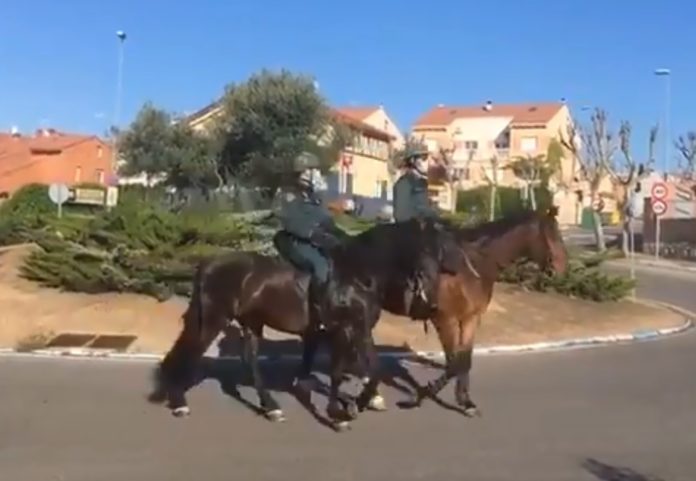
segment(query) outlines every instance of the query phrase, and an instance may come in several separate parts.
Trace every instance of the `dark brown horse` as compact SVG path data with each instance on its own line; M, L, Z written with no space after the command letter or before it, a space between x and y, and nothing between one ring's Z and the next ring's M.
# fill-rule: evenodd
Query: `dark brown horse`
M204 353L228 322L234 321L240 325L244 339L244 358L249 366L264 414L271 420L283 420L283 414L278 404L264 386L257 360L259 341L266 326L276 330L301 336L305 345L305 353L314 353L320 337L328 341L331 354L331 389L327 414L341 428L370 402L379 378L371 332L380 314L386 283L410 276L430 275L437 270L439 254L436 233L431 225L415 222L379 225L348 239L330 254L332 272L320 316L324 332L320 334L319 326L310 321L307 298L308 276L280 259L247 252L240 252L213 259L200 265L196 273L191 300L183 318L183 329L172 348L158 367L154 392L149 396L152 402L168 401L175 415L189 414L185 393L194 382L197 369ZM345 369L357 358L367 361L371 382L366 385L357 404L351 399L338 393ZM298 373L300 380L309 375L312 363L305 359ZM422 298L435 293L426 293L419 291Z
M547 211L538 212L526 211L492 222L485 223L472 228L452 229L457 242L467 255L456 276L441 274L438 288L438 310L430 320L436 329L445 355L446 363L444 372L439 378L419 389L414 400L406 405L419 406L425 397L435 397L453 377L457 378L455 394L457 402L467 415L477 414L478 410L470 395L469 381L476 330L492 298L494 284L501 270L519 258L527 257L544 269L550 268L559 274L566 270L567 257L565 248L556 219L557 209L553 207Z

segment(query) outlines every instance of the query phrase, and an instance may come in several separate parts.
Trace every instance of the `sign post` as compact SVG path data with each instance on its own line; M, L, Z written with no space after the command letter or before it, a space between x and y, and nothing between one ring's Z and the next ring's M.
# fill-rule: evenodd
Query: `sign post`
M635 208L637 194L634 190L629 197L626 208L625 214L627 218L629 239L628 240L630 268L630 276L631 280L635 281L635 239L634 230ZM635 299L635 285L631 292L631 296Z
M656 182L651 189L651 202L652 210L655 215L655 258L659 260L660 244L660 234L661 224L660 220L661 216L665 214L667 210L667 206L665 199L668 194L668 189L666 184L662 182Z
M70 192L68 188L65 184L60 184L54 183L49 186L48 194L50 199L53 203L57 205L57 214L58 218L62 218L62 204L66 202L70 197Z

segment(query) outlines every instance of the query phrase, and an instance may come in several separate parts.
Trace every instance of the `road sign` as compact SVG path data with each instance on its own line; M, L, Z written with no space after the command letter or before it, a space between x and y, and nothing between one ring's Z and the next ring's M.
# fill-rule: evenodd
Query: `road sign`
M70 191L65 184L54 183L49 186L48 194L51 201L57 205L57 215L60 219L62 216L62 205L71 197Z
M51 201L58 205L65 203L70 197L70 192L68 188L65 184L54 183L49 186L48 194Z
M656 182L651 189L651 195L654 200L663 200L667 197L668 193L667 185L661 182Z
M665 214L667 210L667 205L664 201L659 199L655 199L652 203L652 209L654 214L658 216L661 216Z

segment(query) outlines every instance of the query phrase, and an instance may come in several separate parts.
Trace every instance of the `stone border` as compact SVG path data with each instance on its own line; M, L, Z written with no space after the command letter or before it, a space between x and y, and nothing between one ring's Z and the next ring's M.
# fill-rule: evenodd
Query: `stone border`
M516 354L538 352L558 351L653 340L682 333L692 328L696 319L696 313L668 303L644 300L637 300L637 302L668 309L683 315L685 320L681 325L659 329L647 329L626 333L523 344L483 346L474 349L474 355ZM102 350L80 348L58 349L41 349L29 351L18 351L12 348L0 348L0 356L52 358L93 359L155 362L163 359L164 354L144 353L118 353ZM408 359L421 358L441 360L445 358L443 351L413 351L409 352L383 352L378 355L382 358L397 359ZM301 361L301 355L258 356L260 360L285 361ZM240 356L218 356L219 360L241 360Z

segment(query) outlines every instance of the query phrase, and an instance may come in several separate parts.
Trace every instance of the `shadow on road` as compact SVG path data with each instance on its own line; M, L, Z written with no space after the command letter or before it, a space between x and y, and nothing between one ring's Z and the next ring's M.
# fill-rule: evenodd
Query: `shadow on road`
M260 369L266 386L271 393L287 393L293 397L320 423L328 427L332 426L331 422L313 402L311 396L314 392L322 396L325 404L329 391L327 352L322 345L314 367L311 393L292 385L292 381L301 361L289 362L274 362L273 359L285 355L300 355L302 348L300 340L274 340L264 339L260 344L259 354L270 358L270 362L260 362ZM196 385L208 380L216 380L223 392L257 415L263 414L258 402L250 372L245 363L237 359L220 359L216 357L204 357ZM405 366L396 359L380 359L382 383L398 392L406 395L409 401L423 388ZM220 356L238 356L241 352L241 336L237 327L231 327L218 344ZM430 398L443 408L465 415L464 410L439 398ZM430 360L414 359L410 362L437 369L436 377L442 369L442 365ZM345 383L341 386L343 391L356 395L362 386L358 383ZM378 345L376 349L380 352L396 352L411 353L409 349ZM362 377L362 371L359 366L353 366L350 372L353 376ZM240 388L251 388L253 399L240 392ZM411 404L407 400L395 403L402 408L410 408Z
M601 462L591 458L587 458L582 464L582 467L588 472L593 475L599 480L604 481L666 481L662 478L655 477L641 474L629 468L612 466Z

